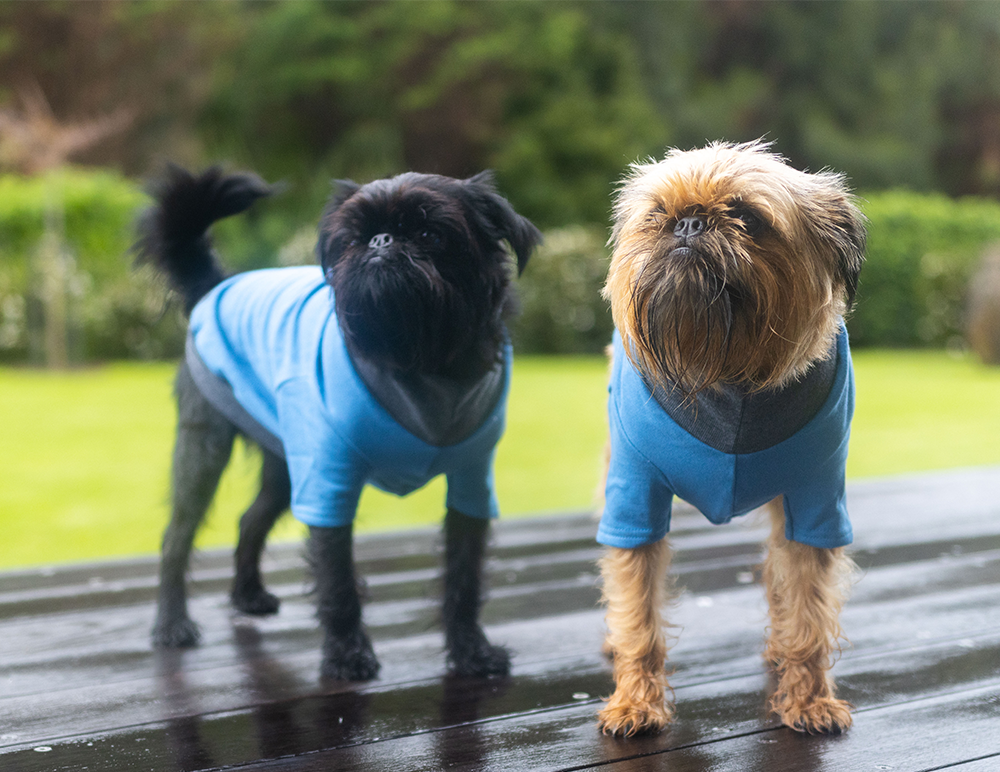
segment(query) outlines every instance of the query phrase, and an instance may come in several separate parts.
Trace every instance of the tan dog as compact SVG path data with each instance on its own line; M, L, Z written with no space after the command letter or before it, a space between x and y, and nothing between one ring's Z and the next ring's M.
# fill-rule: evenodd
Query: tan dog
M839 174L797 172L761 143L738 145L719 143L695 151L670 151L662 161L634 165L616 197L612 260L605 289L616 325L609 405L610 438L604 509L598 540L610 547L601 563L609 632L605 648L614 658L615 691L599 716L605 733L626 735L662 729L673 717L665 669L666 647L661 610L667 599L669 505L675 495L692 503L716 524L766 505L773 525L763 572L771 620L765 653L779 679L770 705L786 725L805 732L839 732L852 724L848 703L837 699L829 671L841 632L838 619L853 565L842 549L852 538L844 504L844 467L853 401L853 377L843 317L853 300L866 243L863 219Z

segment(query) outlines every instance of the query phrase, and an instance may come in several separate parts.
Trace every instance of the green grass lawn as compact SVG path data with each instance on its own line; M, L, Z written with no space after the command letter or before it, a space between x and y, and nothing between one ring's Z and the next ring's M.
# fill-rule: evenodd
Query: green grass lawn
M0 530L0 568L155 552L168 514L168 471L174 419L171 391L174 366L161 364L119 364L65 374L0 368L0 402L4 427L0 434ZM985 369L969 357L956 357L940 352L855 351L858 397L848 469L851 478L974 465L1000 464L1000 369ZM499 448L496 471L498 494L505 517L592 507L604 439L605 365L601 357L520 357L515 364L506 435ZM439 521L443 510L444 484L439 479L404 500L366 489L358 516L359 530L386 530ZM257 473L255 454L238 446L212 513L198 540L201 547L232 544L237 517L252 495ZM278 538L299 538L302 529L288 516L279 527Z

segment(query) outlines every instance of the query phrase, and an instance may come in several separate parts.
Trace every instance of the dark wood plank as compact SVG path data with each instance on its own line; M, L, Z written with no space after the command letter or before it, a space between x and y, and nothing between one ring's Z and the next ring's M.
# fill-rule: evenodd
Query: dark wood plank
M193 769L227 767L268 770L361 770L498 769L567 770L611 762L610 769L648 769L643 760L660 757L670 770L814 769L818 758L827 770L879 769L865 764L883 759L894 769L918 770L1000 752L1000 736L995 730L998 714L996 662L1000 652L1000 634L970 650L964 643L938 646L932 657L925 651L875 657L843 667L842 692L859 706L856 726L841 738L802 738L765 716L762 707L768 686L766 674L710 681L677 688L681 713L678 723L664 736L623 741L603 737L594 729L594 700L568 701L546 710L529 710L523 702L558 687L521 678L508 686L447 683L381 693L357 694L261 706L253 711L140 727L113 735L55 745L51 752L24 751L3 759L20 772L69 769L84 760L90 770L124 769L140 763L174 764L147 768ZM439 731L408 731L396 722L415 708L441 720ZM266 763L243 759L243 737L271 738L273 744L258 749ZM595 682L570 676L559 686L564 690Z
M980 759L949 765L924 770L921 772L938 772L938 770L950 770L953 772L996 772L1000 767L1000 755L996 754L991 754Z
M486 615L493 636L516 648L515 677L505 684L463 684L444 680L440 633L436 632L437 536L431 532L363 539L357 550L373 596L365 612L385 668L382 680L364 688L325 689L317 684L318 641L297 547L270 550L269 580L286 602L277 619L253 621L231 616L225 604L229 557L220 553L199 558L195 615L203 624L207 643L197 650L166 655L150 651L147 640L155 578L155 560L0 574L0 769L106 769L195 770L227 764L321 764L324 758L338 769L433 768L443 760L471 770L481 756L489 769L565 768L666 751L672 765L685 744L723 749L738 736L771 730L762 708L768 680L759 659L765 612L759 589L746 583L759 554L760 528L747 523L712 529L700 516L681 513L675 522L676 568L686 589L673 618L686 629L672 652L682 719L661 745L620 744L600 737L593 725L596 697L611 688L607 665L598 654L602 625L597 600L593 520L585 516L502 523L488 571L493 589ZM854 647L836 668L846 694L862 708L857 721L959 688L974 694L989 677L982 664L999 662L1000 578L1000 470L968 471L852 485L849 494L864 575L843 618ZM413 761L413 766L377 766L381 758ZM942 703L950 717L956 705Z

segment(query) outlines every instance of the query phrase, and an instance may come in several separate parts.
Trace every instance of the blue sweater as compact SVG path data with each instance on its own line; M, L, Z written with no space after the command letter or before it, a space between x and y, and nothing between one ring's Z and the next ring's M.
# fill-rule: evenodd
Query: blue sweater
M842 325L836 341L836 365L827 396L813 416L791 435L763 449L751 446L751 452L725 452L697 438L671 418L625 355L621 339L616 331L608 405L611 447L611 457L606 486L606 503L598 533L598 541L609 546L632 548L661 540L669 530L672 499L674 494L698 508L711 522L719 525L762 505L779 495L784 495L787 539L822 548L840 547L853 541L845 504L845 468L854 402L854 382L846 327Z
M192 310L189 327L189 363L197 355L191 373L210 401L252 437L287 459L292 485L291 510L297 519L312 526L343 526L353 520L363 486L367 483L397 495L409 494L440 474L447 476L447 505L471 517L488 518L498 516L492 469L495 447L503 432L512 352L506 346L503 394L488 417L467 439L444 447L434 446L408 432L372 397L352 365L335 314L333 295L318 266L261 270L239 274L217 285ZM227 406L226 389L206 388L196 369L202 368L226 386L232 398Z

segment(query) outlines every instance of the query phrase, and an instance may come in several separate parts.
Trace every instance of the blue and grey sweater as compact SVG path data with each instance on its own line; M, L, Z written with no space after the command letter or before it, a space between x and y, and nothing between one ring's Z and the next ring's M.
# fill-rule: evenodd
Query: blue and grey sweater
M846 328L842 323L834 349L826 361L817 363L801 381L779 390L755 391L728 386L717 392L701 392L692 403L650 384L626 357L621 338L616 331L608 404L611 446L611 457L606 486L606 502L597 541L610 546L632 548L661 540L669 530L672 500L675 495L696 506L712 523L721 524L760 506L780 495L784 497L787 539L826 549L850 544L852 532L845 505L845 468L854 402L854 380Z
M190 316L187 360L196 384L209 401L250 437L287 460L292 486L291 510L298 520L313 526L341 526L352 522L363 486L367 483L400 496L410 493L442 473L447 477L447 505L471 517L489 518L498 516L492 470L495 447L503 432L512 353L508 344L493 392L497 396L468 435L450 444L436 445L407 429L374 397L354 367L337 321L332 291L318 267L255 270L226 279L197 303Z

